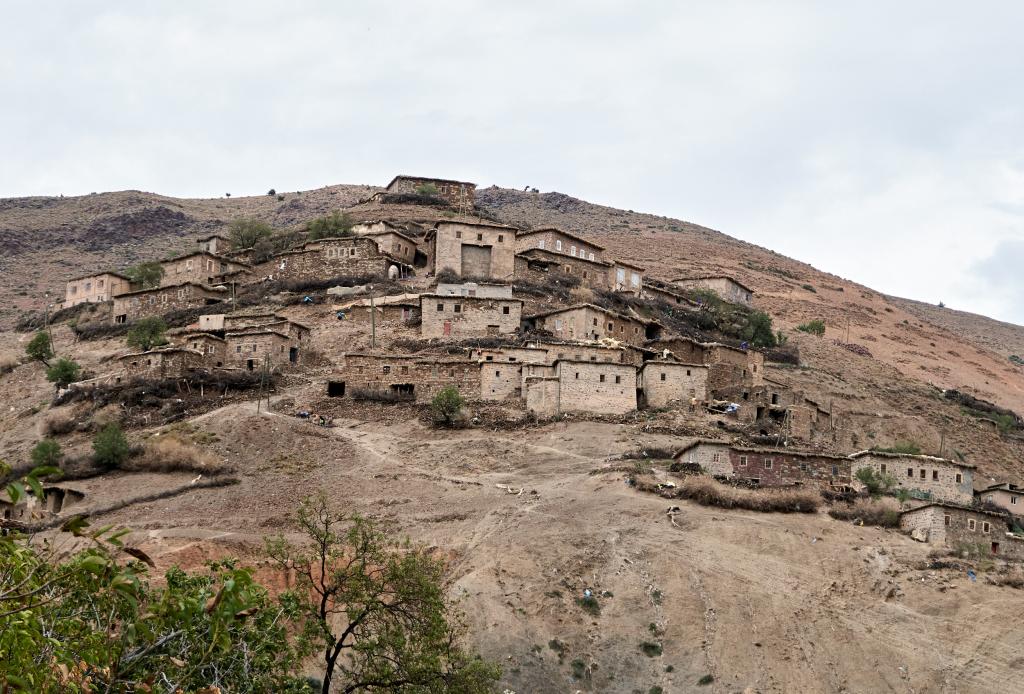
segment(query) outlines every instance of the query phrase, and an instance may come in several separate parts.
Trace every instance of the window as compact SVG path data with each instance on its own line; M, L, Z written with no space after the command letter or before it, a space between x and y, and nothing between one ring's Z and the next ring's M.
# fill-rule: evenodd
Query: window
M609 331L613 331L614 329L613 327L613 323L609 322L608 325L608 329Z
M963 477L961 473L957 473L955 476L955 482L959 484L959 483L963 483L962 482Z
M236 351L237 353L241 353L242 349L241 345L237 345L236 347Z
M604 381L605 383L605 376L604 374L600 374L599 377L599 382L603 383Z
M691 370L689 369L686 370L686 375L689 376L691 375Z
M773 468L773 459L771 458L765 458L764 461L764 469L768 470Z
M986 521L982 522L982 532L985 533L989 533L990 531L990 523Z
M887 466L885 463L881 463L883 464L880 464L880 471L882 474L886 474L887 470Z
M1012 505L1016 505L1018 500L1018 497L1016 496L1011 496L1010 501L1010 502Z
M503 234L499 234L497 239L499 243L502 243L503 241Z
M497 377L500 377L501 373L500 370L496 370L495 372L495 376Z
M562 249L562 242L560 239L556 239L556 250L561 251Z
M555 330L559 332L562 328L562 323L561 319L556 319L555 322ZM562 354L558 355L561 359L562 355Z
M927 471L924 469L920 469L920 473L919 476L921 480L925 480L927 477Z
M807 472L808 470L808 464L806 463L800 463L799 467L802 472Z
M579 379L579 372L575 372L575 379Z
M538 248L543 249L545 249L546 241L543 239L541 239L538 244Z
M831 469L831 475L834 476L838 476L839 472L838 467L837 465L833 465Z
M913 470L912 468L908 468L907 471L907 477L909 478L913 478Z
M460 313L461 311L461 305L459 304L454 304L453 309L455 314L456 313Z
M945 513L944 518L944 526L946 526L947 527L951 525L951 516Z
M617 375L615 377L615 382L616 384L620 384L621 382L621 376Z
M593 321L593 326L595 326L596 327L598 323L598 319L596 318L594 318Z
M455 232L455 236L457 239L461 239L462 237L462 233L461 231L457 231Z
M485 357L485 361L491 361L493 360L493 356L491 355L489 355Z
M442 311L444 310L444 304L442 303L438 303L437 306L437 311L441 312Z
M666 372L665 374L664 372L660 374L660 380L662 381L666 381Z
M972 531L976 530L976 521L973 519L968 519L968 529Z
M390 365L383 365L382 370L383 374L389 374L391 370L391 369Z
M640 275L637 273L632 273L631 278L631 283L633 287L639 287L641 282Z
M712 456L712 461L715 462L719 462L720 460L720 454L716 452Z
M938 470L933 470L932 473L932 480L934 481L938 481L939 479L939 474Z
M506 306L502 307L502 312L505 316L510 314L510 307Z
M590 252L589 254L589 258L588 258L590 261L594 261L595 257L593 252Z
M406 365L403 365L401 368L401 373L406 374L408 373L408 368L410 368Z
M739 467L747 467L747 463L748 459L747 456L740 456L739 459Z
M102 289L104 285L104 280L101 279L97 281L97 287L98 289Z
M483 239L483 235L482 233L478 233L477 236L477 241L482 241Z
M577 255L577 250L575 245L571 245L570 248L570 253L573 257Z
M91 282L86 282L85 285L85 291L87 291L88 292L91 288Z

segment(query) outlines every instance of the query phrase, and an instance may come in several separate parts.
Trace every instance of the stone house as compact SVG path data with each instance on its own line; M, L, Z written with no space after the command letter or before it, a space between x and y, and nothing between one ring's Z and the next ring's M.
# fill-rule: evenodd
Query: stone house
M203 355L204 362L207 367L221 368L228 362L226 343L225 339L211 333L196 331L181 334L181 347L198 352Z
M133 291L114 297L112 315L115 322L120 323L130 322L146 316L162 315L168 312L199 307L219 303L227 297L227 290L222 288L216 289L193 282L187 282L178 285Z
M233 365L252 371L261 369L265 359L269 357L269 364L271 368L297 363L300 355L300 346L298 340L279 330L259 326L236 332L225 332L225 346L227 361Z
M974 465L931 456L891 453L867 450L851 455L853 484L857 488L863 487L856 479L856 473L863 468L873 469L877 473L889 475L895 480L897 487L907 489L915 497L969 505L974 500L973 481Z
M486 361L505 361L553 365L557 361L563 359L573 359L579 361L609 362L631 364L638 366L643 362L643 351L630 345L611 346L595 343L530 341L525 346L519 347L476 348L471 350L471 358Z
M681 293L681 288L645 277L642 285L641 292L641 297L654 301L658 301L677 306L696 309L695 303Z
M233 245L231 241L228 237L221 235L215 234L197 239L197 243L200 251L215 255L222 255L233 250Z
M510 399L521 399L523 395L523 374L524 362L495 362L483 361L479 363L480 373L480 399L490 401L498 401Z
M610 276L610 290L617 292L625 292L640 295L643 287L644 267L618 259L611 261Z
M677 452L675 459L680 462L697 464L712 476L730 479L741 479L760 486L785 486L810 482L831 485L848 485L850 481L851 460L847 457L807 451L797 451L786 448L762 448L738 446L725 441L709 439L699 439Z
M532 249L538 249L591 261L602 261L603 246L576 235L551 227L524 231L518 231L516 238L516 252L520 253Z
M214 284L216 279L228 273L235 273L241 271L248 271L252 268L247 264L205 251L198 251L160 262L165 271L161 281L161 287L180 285L187 282L209 285Z
M269 260L254 266L251 274L254 281L275 280L310 280L360 276L395 279L413 275L412 266L382 251L371 237L349 237L326 238L308 242L296 249L278 254Z
M367 231L360 236L372 239L377 245L380 252L385 253L407 265L416 266L416 257L418 249L418 241L388 224L384 229Z
M725 301L748 306L752 305L753 290L731 277L723 275L719 276L707 276L672 279L673 284L685 289L699 289L712 291Z
M674 456L675 460L679 462L698 465L710 475L716 477L732 478L734 473L730 455L732 445L728 441L713 439L697 439L697 440L678 451Z
M509 363L551 364L548 350L540 347L525 346L521 347L507 346L508 347L485 348L474 348L470 350L470 358L476 361L481 362L500 364Z
M661 326L655 322L616 313L591 304L579 304L574 306L551 310L523 318L524 327L530 330L543 330L549 332L559 340L598 340L609 338L632 345L639 346L649 339L656 338L660 332Z
M63 306L68 307L87 302L105 302L116 296L140 289L138 284L133 284L128 276L115 272L103 272L75 277L66 282L66 291Z
M420 305L420 294L405 294L376 297L371 301L368 297L332 307L338 313L343 314L344 319L361 323L371 324L374 313L377 324L389 323L404 325L414 325L419 323L421 314Z
M429 247L426 252L431 260L435 275L447 271L461 277L502 280L508 280L513 277L514 267L516 228L498 224L441 221L427 236L425 244Z
M513 285L469 282L456 284L439 282L436 287L434 293L439 295L462 296L485 298L513 298Z
M337 372L328 383L328 395L333 397L360 396L376 393L395 395L418 401L428 401L446 386L455 386L462 396L468 399L476 398L481 390L479 364L470 360L433 355L412 355L347 353L343 356Z
M559 280L560 276L576 279L581 286L597 290L607 290L611 288L610 274L612 265L604 261L590 260L540 248L532 248L516 254L514 261L514 280L543 284Z
M653 360L644 363L639 372L639 387L643 396L643 403L646 407L655 408L665 407L672 402L690 402L695 400L701 403L707 400L707 385L708 367L701 364L685 364L673 361Z
M556 413L575 412L584 412L602 414L623 414L637 409L637 382L636 367L630 364L584 361L566 359L557 361L554 368L558 383Z
M386 186L386 193L393 195L418 195L425 186L432 186L436 191L434 196L446 202L453 207L468 212L473 210L475 203L475 184L470 182L424 177L398 175Z
M15 505L5 499L0 499L0 518L27 523L61 513L65 510L78 504L85 498L85 494L78 490L60 485L48 485L42 488L42 498L37 497L33 494L29 494Z
M505 298L486 298L466 296L453 296L433 294L420 294L421 336L425 338L450 337L457 338L515 333L520 327L523 301L519 299Z
M116 357L127 379L142 378L152 379L181 378L186 377L191 370L202 368L205 364L205 356L203 352L189 348L172 346L159 348L144 352L138 352Z
M1013 515L1024 515L1024 489L1015 484L1009 483L992 485L976 493L976 502L1000 508Z
M750 388L762 385L764 381L764 354L755 350L746 350L719 343L702 343L690 338L680 337L672 337L647 345L650 349L660 351L663 358L671 357L683 363L699 363L709 367L708 386L709 393L715 394L723 389L744 386Z
M943 544L954 549L981 548L983 553L1013 559L1024 559L1024 538L1009 532L1008 515L978 508L938 502L933 502L900 513L900 529L928 543Z

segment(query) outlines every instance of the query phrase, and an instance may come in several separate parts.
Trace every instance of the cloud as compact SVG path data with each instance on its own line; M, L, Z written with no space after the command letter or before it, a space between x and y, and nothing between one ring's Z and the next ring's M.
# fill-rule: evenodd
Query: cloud
M0 28L0 152L0 195L65 194L132 188L189 196L238 195L316 187L330 183L385 183L399 171L566 192L595 202L688 219L785 253L887 292L1020 320L1013 301L975 274L1000 245L1024 238L1024 91L1016 88L1024 68L1024 47L1018 36L1024 13L1020 3L884 2L813 4L803 2L629 3L596 1L490 3L470 0L402 4L311 2L300 7L271 2L167 3L20 3L6 9Z

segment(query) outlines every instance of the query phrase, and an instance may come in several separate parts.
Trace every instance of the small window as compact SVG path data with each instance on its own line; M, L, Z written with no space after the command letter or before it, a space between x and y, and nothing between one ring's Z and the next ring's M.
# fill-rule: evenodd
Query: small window
M990 531L990 523L986 521L982 521L982 532L985 533L989 533Z
M924 469L920 469L920 473L919 476L921 480L926 480L927 476L927 471Z
M831 474L833 477L838 476L839 472L838 467L837 465L833 465L831 469Z
M502 243L503 241L503 234L499 234L497 239L499 243Z
M562 242L560 239L556 239L556 250L561 251L562 249Z
M449 376L452 377L456 376L455 375L455 370L453 369L452 368L449 372Z
M913 470L912 468L908 468L907 471L907 477L909 478L913 478Z
M951 516L945 513L944 518L944 526L946 526L947 527L951 525Z
M1016 496L1011 496L1010 501L1010 502L1012 505L1016 505L1018 501L1018 497Z
M976 530L976 521L973 519L968 519L968 529L972 531Z
M437 306L437 311L441 312L442 311L444 310L444 304L442 303L438 303Z
M600 374L599 377L599 382L605 382L605 376L604 374Z
M598 319L594 317L592 325L596 327L598 324Z
M462 237L462 233L461 231L457 231L455 232L455 236L457 239L461 239Z
M613 323L609 322L608 325L608 329L611 333L614 330Z
M740 456L739 459L739 467L747 467L747 463L748 459L747 456Z
M767 457L764 461L764 469L768 470L773 468L773 459Z
M689 369L686 370L686 375L689 376L691 375L691 370Z
M541 239L538 244L538 248L543 249L545 249L546 241L543 239Z
M453 308L455 314L456 313L460 313L461 311L461 305L459 304L455 304Z
M510 307L506 306L505 305L502 309L502 313L505 315L509 315L510 313Z
M495 373L495 377L500 377L501 373L500 370L496 370Z
M713 462L719 462L720 460L720 454L716 452L716 453L713 454L712 459Z
M589 259L590 261L594 261L595 257L593 252L590 252L589 255Z
M881 463L883 464L880 464L880 471L883 475L887 473L887 466L885 463ZM773 395L773 400L776 399Z
M662 381L666 381L666 372L665 374L664 372L660 374L660 380Z
M242 347L243 346L240 345L236 346L236 351L237 353L241 353L242 349Z
M478 233L477 236L477 241L482 241L483 239L483 235L482 233Z
M959 484L960 483L962 483L963 477L961 473L956 473L955 478L955 482Z
M391 370L391 369L390 365L383 365L382 370L383 374L389 374Z
M409 368L407 365L403 365L401 368L401 373L406 374L408 373Z
M579 380L579 372L575 372L575 379Z
M808 464L806 463L800 463L800 469L803 473L808 471Z
M934 481L938 481L939 479L939 474L938 470L933 470L932 473L932 480Z
M615 377L615 382L616 384L620 384L621 382L621 376L617 375Z

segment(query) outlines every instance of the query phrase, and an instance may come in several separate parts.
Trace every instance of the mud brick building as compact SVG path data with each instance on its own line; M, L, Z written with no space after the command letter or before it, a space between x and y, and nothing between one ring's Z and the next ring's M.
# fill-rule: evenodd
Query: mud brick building
M678 278L671 281L677 286L686 289L698 289L712 291L725 301L747 306L751 306L754 293L753 290L731 277L727 276L703 276L699 277Z
M428 234L424 242L435 273L453 272L456 276L498 280L508 280L513 277L514 267L516 228L503 225L484 223L450 222L445 221L438 223L435 229Z
M731 445L728 441L713 439L699 439L683 448L675 454L675 460L685 463L698 465L709 474L713 476L730 478L734 475L730 454Z
M251 371L260 369L268 356L271 368L297 363L300 355L300 343L283 332L263 327L254 327L238 332L226 332L225 337L226 360L231 364Z
M618 292L626 292L640 296L643 286L644 268L640 266L620 259L611 261L610 277L610 290Z
M562 276L576 280L582 286L597 290L608 290L611 286L609 276L612 264L601 261L593 261L539 248L532 248L516 254L514 261L514 280L544 284L558 280Z
M205 364L204 354L196 350L180 347L165 347L144 352L140 352L124 355L116 359L121 366L127 379L140 378L152 379L179 378L186 377L191 370L202 368Z
M916 537L929 543L942 544L954 549L978 548L990 555L1020 560L1024 558L1024 538L1009 533L1008 515L982 509L946 503L931 503L900 513L900 528Z
M221 255L231 251L233 249L233 245L229 238L215 234L197 239L197 243L199 246L199 250L210 254Z
M102 272L76 277L67 281L65 297L63 305L68 307L87 302L105 302L116 296L140 289L139 285L133 284L128 276L115 272Z
M602 255L605 249L598 244L576 235L551 227L518 232L516 238L516 252L520 253L532 249L538 249L591 261L603 261Z
M707 387L708 367L701 364L684 364L679 362L654 360L645 362L640 369L638 385L643 394L643 406L653 408L665 407L672 402L689 402L696 400L702 403L707 399Z
M433 178L398 175L386 186L386 193L394 195L422 195L423 189L431 187L436 191L433 196L445 201L451 206L467 212L473 210L475 203L475 184L470 182Z
M631 364L568 360L559 360L551 367L536 365L523 366L527 395L527 409L534 413L549 416L567 412L585 412L601 414L622 414L635 410L637 406L636 383L636 367Z
M357 237L326 238L305 243L298 249L278 254L269 260L253 266L252 281L275 280L305 280L328 279L345 276L356 277L360 276L394 279L411 275L413 271L410 265L381 251L373 238Z
M653 301L666 303L670 305L683 307L697 309L696 303L686 296L680 287L649 278L645 277L642 285L641 292L642 297Z
M853 462L851 473L854 477L853 484L857 487L863 486L855 479L857 471L868 467L877 473L891 475L899 488L906 489L915 497L969 505L974 500L973 481L974 465L931 456L890 453L875 451L861 451L850 456Z
M1024 489L1015 484L1009 483L992 485L976 493L976 501L992 506L1000 508L1013 515L1024 515Z
M525 317L523 323L527 329L548 331L558 340L598 340L609 338L637 346L642 345L646 340L657 337L662 327L657 323L616 313L591 304L580 304L573 306L549 311Z
M373 321L371 317L375 314L375 319L378 325L388 324L401 325L419 325L420 315L420 294L401 294L376 298L372 301L368 298L353 301L333 307L335 311L343 314L345 320L369 324Z
M524 346L518 347L510 346L508 347L484 348L473 348L470 352L470 358L476 361L491 363L518 363L551 364L548 350L540 347Z
M713 476L730 479L740 479L762 486L783 486L812 483L823 485L849 485L851 476L851 458L807 451L798 451L785 448L762 448L738 446L725 441L708 439L699 439L677 453L675 459L681 462L698 464Z
M421 336L425 338L450 337L457 338L515 333L520 327L523 301L519 299L505 298L488 298L431 294L422 294L420 298Z
M455 386L462 396L469 399L477 398L480 391L480 367L478 363L465 359L428 355L413 355L345 353L338 370L328 383L328 395L335 397L359 397L368 394L388 394L418 401L429 401L441 389L448 386Z
M469 282L456 284L439 282L436 287L434 293L439 295L462 296L486 298L513 298L513 285Z
M709 367L708 382L709 393L716 394L723 389L741 386L750 388L762 385L764 381L764 355L754 350L746 350L719 343L702 343L690 338L675 337L667 339L662 339L648 345L651 350L657 350L666 359L670 357L684 363L704 364Z
M130 322L146 316L160 315L172 311L199 307L218 303L228 297L228 291L222 288L214 289L194 282L187 282L179 285L134 291L114 297L112 314L115 322L120 323Z
M204 251L197 251L189 254L161 262L164 272L161 282L161 287L178 285L188 282L210 285L214 283L217 278L228 273L248 272L251 268L248 264L236 261L223 256Z
M588 361L622 363L638 366L643 362L643 353L640 349L626 344L612 346L596 343L529 341L524 347L479 348L471 350L471 358L489 361L503 361L548 364L553 365L556 361L564 359L573 359L577 361Z
M417 240L387 222L379 222L359 235L363 237L372 239L377 245L380 252L385 253L410 266L423 266L416 263L418 244ZM421 261L425 261L425 256Z
M524 362L498 362L484 361L479 363L480 373L480 396L481 400L496 401L511 399L521 399L523 395L523 374Z
M181 334L181 347L203 354L204 365L208 367L223 367L227 362L227 350L225 338L207 332L190 332Z

